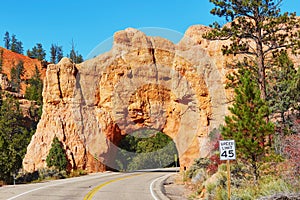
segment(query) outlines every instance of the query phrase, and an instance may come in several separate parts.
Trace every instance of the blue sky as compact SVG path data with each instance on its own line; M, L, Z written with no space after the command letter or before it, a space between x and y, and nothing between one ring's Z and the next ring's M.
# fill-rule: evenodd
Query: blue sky
M37 43L42 43L49 57L49 50L52 43L63 46L64 54L69 53L73 39L77 50L86 58L89 53L99 44L112 36L117 31L130 27L136 28L149 27L157 27L176 31L183 34L187 28L192 25L199 24L208 25L217 20L222 23L222 19L213 17L209 12L213 6L208 0L152 0L150 1L136 0L67 0L0 0L1 9L0 16L1 21L0 24L0 46L4 46L3 41L4 34L7 30L10 34L15 34L18 39L23 42L24 50L30 49ZM300 16L300 5L299 0L283 0L282 11L296 12Z

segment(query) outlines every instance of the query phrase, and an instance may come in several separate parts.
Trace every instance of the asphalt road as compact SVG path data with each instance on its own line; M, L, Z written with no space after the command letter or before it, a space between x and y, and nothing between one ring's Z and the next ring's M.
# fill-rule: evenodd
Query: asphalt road
M164 199L161 190L160 184L163 179L172 174L174 170L157 170L155 171L141 171L129 173L119 173L113 172L97 173L75 178L51 181L41 183L18 185L5 186L0 189L0 199L6 199L11 200L15 199L20 200L66 200L64 199L73 200L88 200L92 199L109 200L149 200L155 200Z

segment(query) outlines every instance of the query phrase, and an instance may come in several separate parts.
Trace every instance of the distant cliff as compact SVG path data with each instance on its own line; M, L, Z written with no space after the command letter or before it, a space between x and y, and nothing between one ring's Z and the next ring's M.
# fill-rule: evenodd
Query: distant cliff
M0 73L0 84L1 88L5 90L9 90L8 80L12 79L11 78L11 69L16 66L19 62L22 62L24 67L24 73L21 77L22 81L20 94L24 94L25 93L26 85L26 81L30 79L35 73L35 66L38 68L41 74L41 76L42 80L45 76L46 68L41 61L37 60L38 59L33 59L27 56L16 53L6 49L2 47L0 47L0 54L2 62L2 67L1 65L2 70Z

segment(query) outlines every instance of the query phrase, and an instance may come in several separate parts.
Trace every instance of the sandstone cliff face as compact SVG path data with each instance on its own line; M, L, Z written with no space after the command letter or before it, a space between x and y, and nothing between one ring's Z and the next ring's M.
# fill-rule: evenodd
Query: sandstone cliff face
M140 129L153 129L164 132L174 140L179 153L181 167L189 167L197 157L209 154L208 133L223 123L224 117L227 113L227 100L232 95L231 91L225 89L227 69L226 64L232 61L233 57L223 56L221 50L223 43L217 41L209 42L201 37L209 28L202 26L193 26L187 30L183 39L177 45L160 37L149 37L137 30L131 28L115 33L113 47L111 51L77 65L73 64L66 58L56 65L49 65L46 74L43 93L44 101L43 113L36 132L29 145L23 163L25 171L33 171L47 166L45 161L55 135L62 141L67 153L69 161L69 169L85 169L89 171L102 170L116 167L114 162L117 145L122 137Z

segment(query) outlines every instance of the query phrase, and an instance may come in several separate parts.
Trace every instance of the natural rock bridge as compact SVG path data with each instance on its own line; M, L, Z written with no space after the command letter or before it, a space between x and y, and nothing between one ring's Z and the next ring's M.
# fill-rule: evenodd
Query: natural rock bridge
M32 171L46 166L45 160L51 146L52 139L56 135L62 142L67 153L70 169L86 169L94 172L100 165L102 170L115 167L114 161L118 143L124 136L142 128L154 129L163 132L172 138L177 147L181 167L189 167L197 157L206 156L209 152L208 133L221 124L227 111L226 98L229 94L224 88L226 70L223 66L231 58L222 56L220 43L205 41L201 36L208 28L201 26L194 26L187 30L184 38L177 44L158 37L149 37L135 29L128 29L115 33L113 46L112 50L97 57L77 65L73 64L66 58L56 65L48 65L43 92L44 102L43 113L36 132L28 146L27 153L23 162L25 170Z

